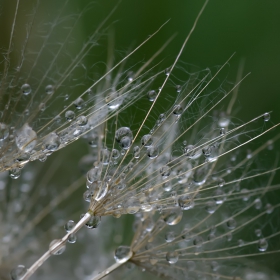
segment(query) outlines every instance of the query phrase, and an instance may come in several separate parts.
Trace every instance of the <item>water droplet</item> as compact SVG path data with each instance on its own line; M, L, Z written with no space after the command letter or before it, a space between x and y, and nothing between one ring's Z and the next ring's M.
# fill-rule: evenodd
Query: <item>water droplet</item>
M170 74L171 68L169 67L167 68L166 68L164 72L166 76L169 76Z
M222 128L228 127L229 123L230 123L230 119L229 118L226 114L227 113L222 112L220 115L220 117L218 121L218 125Z
M133 81L134 73L133 71L129 71L127 75L127 78L129 82L132 82Z
M256 200L255 198L254 205L255 203L255 208L258 210L262 208L262 203L260 199L258 197Z
M268 246L268 241L267 243L266 239L260 239L258 243L258 247L259 251L263 252L267 250Z
M203 238L200 236L196 236L193 241L193 245L197 247L201 247L203 244Z
M58 135L56 133L52 132L49 134L48 134L44 140L44 142L43 147L42 147L44 151L51 152L56 151L59 147L60 143L60 139Z
M115 160L119 158L120 154L120 153L117 149L113 149L111 153L111 156L113 160Z
M31 88L29 84L23 84L21 88L22 93L25 95L29 95L31 92Z
M129 246L120 246L115 250L115 254L114 257L116 261L116 262L121 264L126 262L131 258L133 254Z
M151 256L149 260L152 265L154 265L158 262L158 258L154 256Z
M260 237L262 233L261 229L256 229L255 232L256 236L259 237Z
M138 159L140 156L140 150L139 146L136 146L133 148L133 152L134 158Z
M76 123L80 126L85 126L86 125L88 121L87 117L83 116L79 116L76 121Z
M67 241L72 244L76 242L77 241L77 237L76 234L70 234Z
M64 226L64 227L66 231L66 232L70 232L74 227L75 226L75 222L73 220L69 220Z
M21 280L26 273L27 271L26 267L23 265L19 265L11 271L10 275L12 280Z
M116 141L118 142L123 149L127 150L130 146L132 144L133 136L132 131L127 127L121 127L116 131L115 136Z
M166 118L165 114L160 114L158 120L156 121L156 125L159 126L164 122Z
M202 151L201 150L197 150L196 151L195 146L191 145L189 145L185 147L184 150L185 155L190 159L196 159L200 157L202 153Z
M224 127L220 128L220 135L225 135L226 131Z
M15 139L17 147L22 151L27 152L31 152L35 146L36 144L37 134L27 123L23 125L23 127L16 132L16 137Z
M79 110L83 108L84 104L84 100L80 97L76 99L73 103L75 107Z
M187 195L182 195L184 196L180 196L178 200L178 203L182 210L187 210L192 209L195 205L194 200L193 202L193 198L192 200L191 197Z
M271 204L267 203L265 209L266 209L266 213L268 214L271 214L273 212L274 208Z
M179 223L181 221L183 214L182 210L179 208L174 208L174 209L167 211L166 210L163 214L163 218L164 222L166 222L167 225L175 225Z
M9 176L13 179L17 179L19 178L21 174L21 170L18 168L12 168L9 172Z
M54 92L54 87L51 85L47 85L45 88L45 92L49 95L53 94Z
M207 202L205 207L206 211L210 214L213 214L215 212L216 208L216 202L213 200Z
M166 242L170 243L171 242L175 239L175 233L173 232L168 232L165 234L165 238Z
M268 113L264 113L263 116L263 120L265 121L269 121L270 119L270 114Z
M101 221L101 217L99 216L91 216L91 217L87 223L85 225L87 228L92 229L97 228ZM84 216L82 213L81 218Z
M233 230L236 226L236 221L232 218L228 220L227 223L227 227L231 230Z
M150 90L147 94L149 101L154 101L157 95L156 91L154 90Z
M4 141L9 135L9 131L8 126L3 123L0 123L0 141Z
M163 166L162 168L161 166L160 173L162 175L162 179L167 179L169 177L170 173L170 171L171 171L169 166Z
M180 93L182 89L181 85L176 85L175 89L176 87L176 92L179 93Z
M129 197L124 204L125 209L128 214L134 214L139 211L141 205L140 204L139 200L135 197L131 196L133 197Z
M177 115L175 116L180 116L183 112L183 107L179 104L177 105L175 105L173 109L173 114Z
M74 112L69 110L70 111L66 111L65 113L65 117L67 121L71 122L75 117L75 113Z
M169 262L167 263L174 264L178 261L179 257L179 256L178 252L174 251L175 252L168 252L166 255L166 260Z
M141 140L142 145L145 147L150 147L153 143L153 139L151 135L149 134L147 134L143 136Z
M148 146L147 152L147 156L151 159L153 159L157 157L159 153L159 152L158 148L154 146L150 146L149 148Z
M56 239L52 241L51 242L49 246L49 250L50 250L52 255L60 255L65 251L66 247L64 244L60 244L61 242L61 240Z

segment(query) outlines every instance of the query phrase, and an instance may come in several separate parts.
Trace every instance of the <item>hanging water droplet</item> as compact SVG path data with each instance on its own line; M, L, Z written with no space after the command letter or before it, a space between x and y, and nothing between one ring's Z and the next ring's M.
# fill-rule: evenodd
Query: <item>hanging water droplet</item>
M53 94L54 92L54 87L51 85L47 85L45 88L45 92L49 95Z
M258 210L262 208L262 203L260 199L258 197L256 200L255 198L254 205L255 203L255 208Z
M50 250L52 255L60 255L65 251L66 247L64 244L61 244L61 240L56 239L52 241L51 242L49 246L49 250Z
M111 156L113 160L115 160L119 158L120 154L120 153L117 149L113 149L111 153Z
M75 107L79 110L83 108L84 106L84 100L80 97L78 97L73 103Z
M270 119L270 114L268 113L264 113L263 116L263 120L265 121L269 121Z
M168 252L166 255L166 260L169 262L167 263L174 264L178 261L179 257L179 256L178 252L174 251L175 252Z
M0 123L0 141L4 141L9 135L9 130L8 126L3 123Z
M129 246L120 246L115 250L115 254L114 257L116 262L121 264L127 262L133 255L133 254Z
M64 226L64 227L66 231L66 232L70 232L74 227L75 226L75 222L73 220L69 220Z
M258 247L259 251L263 252L267 250L268 246L268 243L266 239L260 239L258 243Z
M124 204L124 208L125 208L127 213L130 214L134 214L139 211L141 205L140 204L139 200L135 197L131 196L133 197L130 197L126 200Z
M176 87L176 92L179 93L180 93L182 89L181 85L176 85L175 89Z
M9 176L13 179L17 179L19 178L21 174L21 170L18 168L12 168L9 172Z
M159 152L158 148L154 146L150 146L149 148L148 146L147 152L147 156L151 159L153 159L157 157L159 153Z
M169 67L170 68L166 68L164 72L166 76L169 76L170 74L171 68Z
M140 150L139 146L136 146L133 148L133 152L134 158L138 159L140 156Z
M267 214L271 214L273 212L274 208L270 203L267 203L265 207L266 211Z
M154 265L158 262L158 258L154 256L151 256L149 260L152 265Z
M92 229L97 228L101 221L101 217L99 216L91 216L91 217L87 223L85 225L87 228ZM85 215L83 214L82 213L81 218Z
M229 123L230 123L230 119L229 118L226 114L227 113L222 112L220 115L220 117L218 121L218 125L222 128L224 128L228 127Z
M170 243L171 242L175 239L175 233L173 232L168 232L165 234L165 238L166 242Z
M158 120L156 121L156 125L159 126L164 122L166 118L165 114L160 114Z
M133 135L131 129L127 127L121 127L116 131L115 136L116 141L118 142L123 149L127 150L130 146L131 144L133 139Z
M170 171L171 171L169 166L163 166L162 168L161 166L160 173L162 175L162 179L167 179L169 177L170 173Z
M88 120L86 116L79 116L76 121L76 123L80 126L85 126L87 124Z
M226 131L224 127L220 128L220 135L225 135Z
M15 139L17 147L22 151L27 152L31 152L35 146L36 144L37 134L27 123L23 125L23 127L16 132L16 137Z
M149 101L154 101L157 95L156 91L154 90L150 90L150 92L149 90L147 94Z
M179 104L177 105L175 105L173 109L173 114L177 116L180 116L183 112L183 107Z
M67 241L72 244L76 242L77 241L77 237L76 234L70 234Z
M55 151L59 148L60 144L60 139L59 137L56 133L52 132L49 134L48 134L44 140L44 143L42 147L43 149L43 151L51 152Z
M187 210L192 209L195 205L194 201L187 195L183 195L179 197L178 202L178 203L182 210Z
M31 89L30 85L26 83L27 84L23 84L21 88L22 93L25 95L29 95L31 93Z
M256 236L259 237L263 234L262 233L261 229L256 229L255 232Z
M65 117L67 121L71 122L75 117L75 113L74 112L69 110L70 111L66 111L65 113Z
M167 225L175 225L179 223L181 221L183 214L182 210L179 208L174 208L174 209L167 211L166 210L163 214L163 218L164 222L166 222Z
M134 73L133 71L129 71L127 75L127 78L129 82L132 82L133 81Z
M202 152L203 151L195 149L195 146L191 145L189 145L185 147L184 150L185 155L190 159L194 159L192 160L199 158L201 156Z
M231 230L233 230L236 226L236 221L232 218L228 220L227 223L227 227Z
M26 273L27 271L26 267L23 265L19 265L11 271L10 274L12 280L21 280Z
M217 203L213 200L207 202L205 207L206 211L210 214L213 214L215 211L217 207L216 204Z
M201 247L203 244L203 238L200 236L196 236L193 241L193 245L197 247Z
M141 140L142 145L145 147L150 147L153 143L153 139L151 135L149 134L147 134L143 136Z

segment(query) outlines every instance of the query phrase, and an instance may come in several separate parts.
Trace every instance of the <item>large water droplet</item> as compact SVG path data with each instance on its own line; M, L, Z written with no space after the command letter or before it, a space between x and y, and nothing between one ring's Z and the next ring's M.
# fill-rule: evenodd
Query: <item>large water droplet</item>
M148 147L152 145L153 143L153 139L151 135L149 134L147 134L143 136L141 140L141 142L144 147Z
M16 132L16 137L15 139L17 147L21 150L25 152L29 152L32 151L36 144L37 134L27 123L23 125L23 127Z
M150 90L147 94L149 101L154 101L157 95L156 91L154 90Z
M21 88L22 93L25 95L29 95L31 93L31 89L30 85L26 83L27 84L23 84Z
M51 242L49 246L49 250L50 250L52 255L59 255L63 253L65 251L66 247L65 245L60 245L61 240L56 239L52 241Z
M266 239L260 239L258 243L258 247L259 251L263 252L267 250L268 246L268 243Z
M52 132L49 134L48 134L44 140L43 149L44 151L51 152L56 151L59 147L60 143L60 139L58 135L56 133Z
M163 219L166 223L168 225L175 225L179 223L181 221L183 214L182 210L179 208L174 208L174 209L167 211L166 210L163 214Z
M54 87L51 85L47 85L45 88L45 92L49 95L53 94L54 92Z
M115 136L116 141L119 143L122 148L126 150L127 149L129 148L131 144L133 139L133 135L131 129L127 127L121 127L116 131Z
M182 195L184 196L180 196L178 200L178 203L182 210L188 210L193 208L195 204L194 203L193 199L190 196L186 195Z
M26 273L27 271L26 267L23 265L19 265L11 271L10 275L12 280L21 280Z
M135 197L131 196L133 197L130 197L125 201L124 206L126 210L127 213L130 214L134 214L139 211L141 205L140 204L139 200Z
M179 257L179 256L178 252L174 251L175 252L168 252L166 255L166 259L170 264L174 264L178 261Z
M4 141L9 135L9 130L8 126L3 123L0 123L0 141Z
M21 170L18 168L12 168L9 172L9 176L13 179L17 179L19 178L21 174Z
M69 110L65 112L65 116L66 120L70 122L71 121L75 118L75 113L73 111Z
M268 113L264 113L263 116L263 120L265 121L269 121L270 119L270 114Z
M115 254L114 257L116 261L116 262L121 264L126 262L131 258L133 254L129 246L120 246L115 250Z
M66 232L70 232L74 227L75 226L75 222L73 220L69 220L65 225L64 227L66 231Z
M159 151L157 147L155 146L150 146L149 148L148 146L147 152L147 156L151 159L153 159L157 157L159 153Z
M233 230L236 226L236 221L232 218L228 220L227 223L227 227L231 230Z

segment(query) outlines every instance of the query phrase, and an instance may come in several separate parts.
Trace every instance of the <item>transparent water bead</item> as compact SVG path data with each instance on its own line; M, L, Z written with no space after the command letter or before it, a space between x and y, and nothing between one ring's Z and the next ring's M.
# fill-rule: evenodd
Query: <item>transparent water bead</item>
M50 250L52 255L60 255L65 251L66 247L64 244L60 244L61 240L56 239L52 241L51 242L49 246L49 250Z
M120 246L115 250L115 254L114 257L116 261L116 262L121 264L126 262L131 258L133 254L129 246Z
M268 246L268 244L267 240L263 238L264 239L260 239L258 243L258 247L259 251L263 252L267 250Z
M60 139L58 135L56 133L52 132L49 134L48 134L44 140L43 149L44 151L51 152L56 151L59 147L60 143Z
M99 216L91 216L91 217L87 223L85 225L87 228L92 229L97 228L101 221L101 217ZM82 213L81 218L85 215L83 214Z
M264 121L269 121L270 119L270 114L268 113L264 113L263 118Z
M73 220L69 220L64 226L64 227L66 231L66 232L70 232L74 227L75 226L75 222Z
M21 90L24 95L29 95L31 93L31 89L30 85L26 83L27 84L24 84L21 86Z
M132 196L133 197L130 197L126 200L124 204L124 208L125 208L127 213L129 214L133 214L137 213L140 209L141 206L139 201L136 197Z
M87 124L88 120L86 116L81 116L77 117L76 123L80 126L85 126Z
M9 130L8 126L3 123L0 123L0 141L4 141L9 135Z
M12 280L21 280L26 273L27 271L26 267L23 265L19 265L11 271L10 275Z
M75 107L79 110L83 108L84 106L84 100L80 97L76 99L73 103Z
M173 109L173 114L177 116L180 116L183 112L183 107L179 104L180 105L175 105Z
M156 158L159 154L159 152L158 147L154 146L150 146L149 148L148 146L147 152L147 156L151 159L152 159Z
M16 132L16 136L15 141L17 146L21 151L28 152L32 151L36 144L37 134L27 123L23 125L23 127Z
M163 218L164 222L168 225L175 225L179 223L181 221L183 214L182 210L179 208L174 208L174 209L166 211L163 214Z
M228 220L227 223L227 227L231 230L233 230L236 226L236 221L232 218Z
M50 95L54 93L54 87L51 85L47 85L45 88L45 90L46 94Z
M93 182L98 180L100 176L101 172L100 168L94 168L90 169L87 173L87 179L88 183L93 183Z
M134 158L138 159L140 156L140 150L139 146L136 146L133 148L133 152Z
M65 112L65 116L66 120L70 122L71 121L75 118L75 113L73 111L69 110Z
M178 200L178 203L182 210L187 210L192 209L195 205L194 201L193 200L190 196L186 195L182 195L184 196L180 196Z
M162 168L161 166L160 173L161 174L163 179L167 179L169 176L171 171L169 166L163 166Z
M118 142L123 149L127 150L130 146L131 144L133 139L133 135L131 129L127 127L121 127L116 131L115 136L116 141Z
M93 199L95 199L97 201L101 200L107 193L109 187L108 182L104 181L95 181L89 185L89 191Z
M166 260L169 262L167 263L173 264L177 263L178 259L179 259L179 255L178 252L174 251L175 252L168 252L166 255Z
M67 241L72 244L76 242L77 241L77 237L76 234L70 234Z
M147 134L143 136L141 140L141 144L145 147L150 147L153 143L153 139L151 135L149 134Z
M156 91L154 90L150 90L147 94L149 101L154 101L157 95Z
M9 171L9 176L13 179L17 179L19 178L21 174L21 170L18 168L14 168Z
M175 239L175 233L173 232L168 232L165 234L165 238L166 242L170 243L171 242Z
M182 88L182 86L180 85L176 85L175 88L176 88L176 92L179 93L181 92Z

